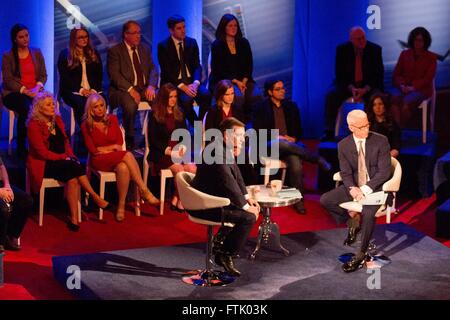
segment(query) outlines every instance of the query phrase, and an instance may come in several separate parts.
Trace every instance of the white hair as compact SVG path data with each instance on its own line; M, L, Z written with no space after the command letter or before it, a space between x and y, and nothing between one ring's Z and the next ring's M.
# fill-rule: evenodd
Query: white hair
M349 125L353 125L356 121L358 119L367 119L367 114L362 110L356 109L358 110L353 110L347 114L347 124Z

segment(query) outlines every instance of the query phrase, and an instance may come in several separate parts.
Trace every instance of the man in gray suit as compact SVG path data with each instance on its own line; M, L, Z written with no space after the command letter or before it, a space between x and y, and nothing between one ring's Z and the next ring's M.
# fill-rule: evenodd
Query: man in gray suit
M349 229L347 238L343 245L350 245L356 241L357 233L361 231L362 236L360 249L354 257L342 267L344 272L352 272L363 266L375 225L375 215L380 205L364 205L361 214L350 212L338 206L341 203L354 200L359 201L372 192L380 191L383 183L389 179L391 170L390 149L389 142L385 136L369 131L369 124L366 113L361 110L352 110L347 117L347 123L352 134L340 141L338 145L338 155L340 166L340 173L343 181L342 185L322 195L320 199L321 205L331 213L338 223L347 221Z
M123 110L123 124L125 129L127 149L129 150L134 147L134 125L135 117L138 105L141 101L146 101L151 102L154 98L158 80L158 73L152 60L151 52L150 48L141 43L141 28L138 22L131 20L126 22L123 26L122 32L123 42L110 48L108 52L107 62L110 81L109 97L112 108L121 106Z

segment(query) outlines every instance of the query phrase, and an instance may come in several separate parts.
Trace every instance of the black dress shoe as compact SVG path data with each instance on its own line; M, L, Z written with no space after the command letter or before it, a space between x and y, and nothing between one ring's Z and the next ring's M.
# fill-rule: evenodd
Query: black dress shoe
M302 200L300 201L293 205L293 206L297 213L301 215L305 215L306 214L306 210L304 206L304 201Z
M215 261L218 265L223 267L227 273L231 275L232 276L237 276L237 277L241 275L240 271L238 270L234 267L234 263L231 256L230 255L220 254L216 254L215 257Z
M348 234L346 239L345 239L343 244L347 246L349 246L355 242L356 240L357 235L360 231L360 228L349 227L348 230Z
M7 236L4 248L7 250L15 251L19 251L21 248L21 246L19 244L19 243L18 239L13 237Z
M320 157L318 161L318 165L321 170L325 172L329 172L332 168L331 164L325 159L322 157Z
M362 268L365 262L365 256L359 257L361 256L356 255L349 261L342 266L342 270L347 273L356 271L357 270L360 268Z

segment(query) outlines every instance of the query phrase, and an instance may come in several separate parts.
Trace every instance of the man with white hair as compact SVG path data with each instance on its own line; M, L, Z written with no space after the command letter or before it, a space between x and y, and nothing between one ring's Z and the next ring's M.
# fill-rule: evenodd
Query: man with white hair
M329 92L326 97L325 108L325 133L321 141L332 140L336 117L340 106L346 99L351 98L356 102L367 101L372 94L379 91L383 91L384 69L382 58L382 48L378 45L367 40L364 29L359 26L355 26L350 29L349 36L349 41L339 45L336 50L335 71L335 84L334 89Z
M331 213L338 223L347 221L348 229L348 235L343 245L352 245L356 240L357 235L361 230L361 246L354 257L342 267L344 272L352 272L363 266L371 237L373 233L375 224L375 215L380 205L363 205L361 215L355 212L350 212L338 206L341 203L354 200L359 201L372 192L380 191L384 182L389 179L391 170L390 149L389 142L385 136L369 131L369 123L366 113L361 110L352 110L347 117L347 123L352 134L340 141L338 145L338 155L343 185L322 195L320 199L321 205Z

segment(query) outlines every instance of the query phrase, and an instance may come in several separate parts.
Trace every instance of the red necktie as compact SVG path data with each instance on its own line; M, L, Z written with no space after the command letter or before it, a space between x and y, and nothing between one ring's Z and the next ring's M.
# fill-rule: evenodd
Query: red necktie
M362 66L362 50L356 50L355 55L355 84L361 83L363 79Z
M132 47L132 51L133 51L132 55L134 68L136 73L137 81L137 86L139 89L143 89L144 87L144 83L143 74L140 62L139 61L136 50L136 47Z

